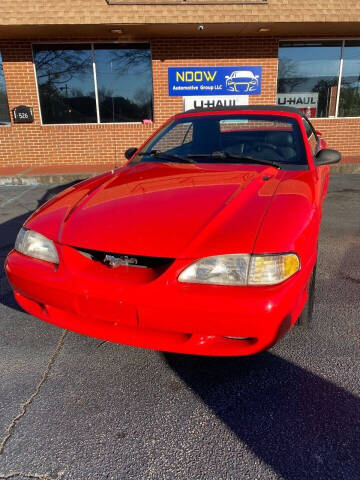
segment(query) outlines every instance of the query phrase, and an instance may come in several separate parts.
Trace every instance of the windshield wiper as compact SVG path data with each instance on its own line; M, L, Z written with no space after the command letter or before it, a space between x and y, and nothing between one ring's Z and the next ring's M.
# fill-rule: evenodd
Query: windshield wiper
M172 160L178 162L196 164L198 163L190 158L183 157L179 155L166 152L164 152L156 150L152 150L151 152L142 152L138 153L138 155L143 156L150 156L164 160Z
M245 155L238 155L232 154L226 151L218 151L220 152L215 152L211 154L191 154L187 157L196 158L207 158L205 157L212 158L221 160L232 159L237 160L240 162L248 163L253 163L265 165L269 165L279 169L281 168L279 163L275 161L265 160Z

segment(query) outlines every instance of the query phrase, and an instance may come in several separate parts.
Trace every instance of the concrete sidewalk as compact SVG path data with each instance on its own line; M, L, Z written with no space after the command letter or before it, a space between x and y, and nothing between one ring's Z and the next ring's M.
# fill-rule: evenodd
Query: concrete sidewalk
M0 167L0 185L26 185L49 184L60 184L88 178L116 168L121 165L108 164L77 164L38 166L6 166Z
M49 184L56 184L69 183L73 181L85 179L111 170L120 166L120 164L117 165L110 163L102 164L76 164L41 166L31 166L27 165L19 166L6 166L0 167L0 185L26 185ZM332 173L340 173L347 174L360 173L360 156L354 157L344 157L340 164L331 166Z

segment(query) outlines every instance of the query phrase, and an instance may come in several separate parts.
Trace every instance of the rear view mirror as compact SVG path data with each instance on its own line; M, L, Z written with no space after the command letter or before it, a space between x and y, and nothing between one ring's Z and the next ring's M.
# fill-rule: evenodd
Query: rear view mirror
M138 149L136 148L138 147L131 147L127 149L124 154L126 158L126 159L130 160L134 155Z
M315 157L315 165L318 166L331 164L338 163L341 159L341 153L336 150L328 149L324 149L319 151Z

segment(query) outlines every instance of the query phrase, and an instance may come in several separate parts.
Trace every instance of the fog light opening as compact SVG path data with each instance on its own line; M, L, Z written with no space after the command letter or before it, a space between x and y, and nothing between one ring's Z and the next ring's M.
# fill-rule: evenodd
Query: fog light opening
M244 337L228 336L224 336L224 338L232 339L237 340L249 340L252 338L250 337Z
M257 342L257 338L253 337L247 337L229 336L224 336L223 338L227 339L232 340L243 342L245 342L249 344L252 344Z

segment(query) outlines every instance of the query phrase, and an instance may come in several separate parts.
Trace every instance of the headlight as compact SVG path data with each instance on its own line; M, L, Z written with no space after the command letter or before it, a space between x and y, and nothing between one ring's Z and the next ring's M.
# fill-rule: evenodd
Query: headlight
M204 258L195 262L181 272L178 278L180 282L238 286L243 285L274 285L282 282L297 272L300 268L300 262L298 256L293 253L285 253L287 254L265 255L253 255L241 254L223 255Z
M248 280L248 284L253 285L272 285L280 283L287 279L300 269L300 262L298 256L292 253L287 254L252 256L249 271Z
M188 267L179 275L178 280L181 282L200 283L224 285L246 285L250 255L235 254L233 255L227 255L208 257L197 261Z
M39 233L29 230L22 228L19 233L16 239L15 245L14 249L25 255L35 258L47 261L53 263L58 264L59 260L56 248L54 242Z

